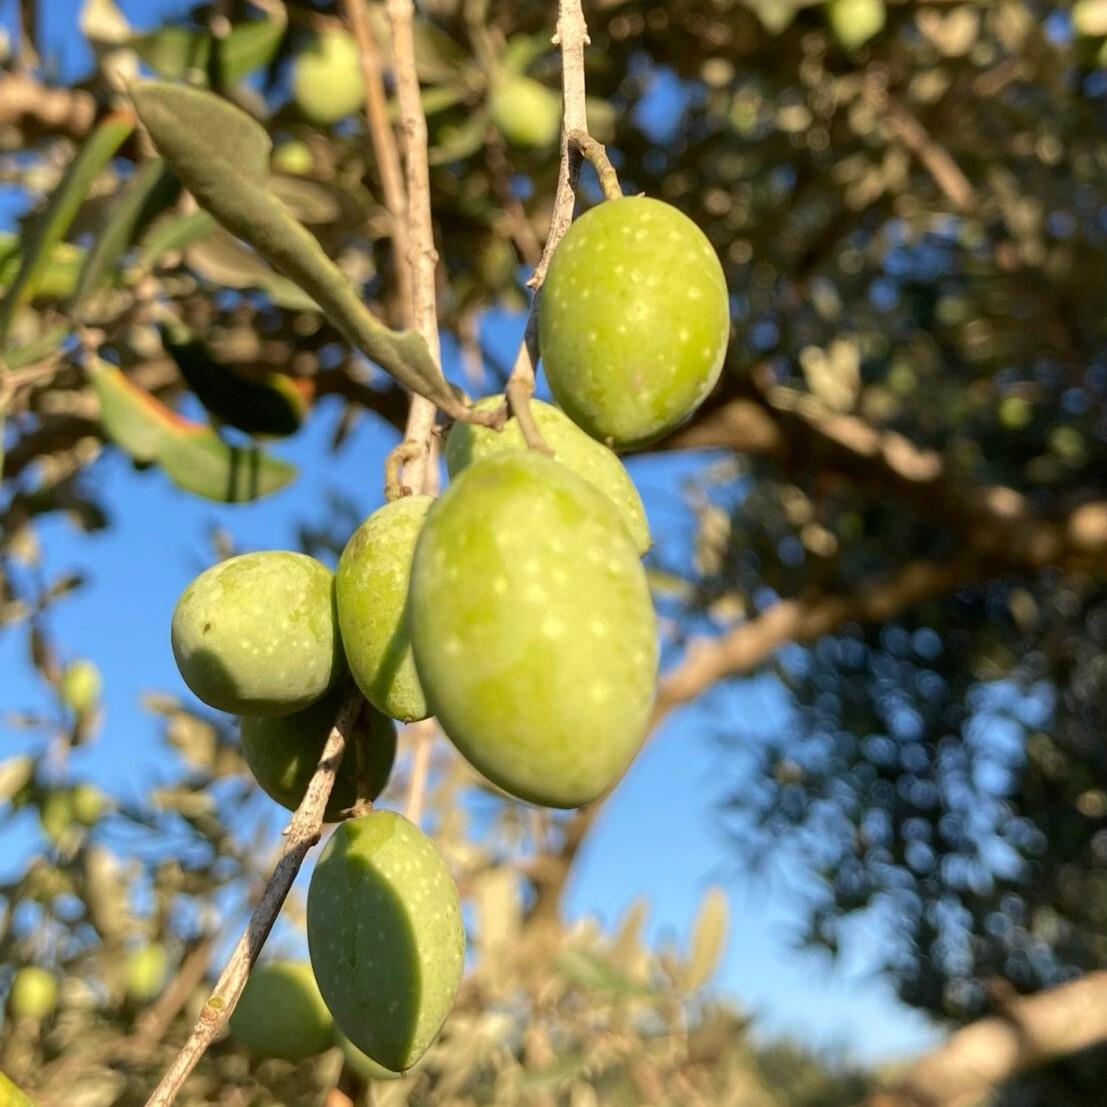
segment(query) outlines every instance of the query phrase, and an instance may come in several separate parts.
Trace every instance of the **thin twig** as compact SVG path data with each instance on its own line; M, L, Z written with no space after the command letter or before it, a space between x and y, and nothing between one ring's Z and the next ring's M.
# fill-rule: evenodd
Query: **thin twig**
M588 137L585 91L584 48L589 41L581 0L560 0L557 28L553 41L560 46L562 62L563 114L560 167L547 239L534 273L528 283L534 294L524 336L506 390L509 404L529 447L547 453L551 453L531 415L530 402L534 392L535 370L538 359L537 322L541 287L554 251L571 224L575 206L575 191L581 164L581 139Z
M412 757L405 808L405 817L417 825L421 822L427 789L431 756L436 728L433 719L427 719L413 725L410 732L413 746Z
M406 182L408 247L407 258L411 273L413 325L425 340L434 358L440 360L435 281L438 256L434 243L430 193L426 119L422 103L415 59L413 22L414 6L411 0L388 0L387 8L392 44L394 75L400 112L399 126ZM436 407L423 397L412 395L404 442L416 448L404 465L404 484L417 491L435 487L437 474L433 436L436 414Z
M378 170L385 207L389 215L389 233L393 244L399 297L404 326L415 325L412 285L412 272L409 260L407 208L402 169L395 133L391 124L383 77L383 63L381 53L365 11L365 0L344 0L346 15L357 44L365 92L365 108L374 159Z
M574 131L569 134L569 140L593 166L598 177L605 200L616 200L623 197L622 189L616 171L609 158L605 146L585 131Z
M287 831L279 860L242 936L234 950L188 1039L147 1102L146 1107L167 1107L174 1102L188 1076L229 1019L243 992L250 972L272 928L308 852L319 840L325 810L346 745L346 734L352 733L361 704L360 696L353 696L342 707L322 752L317 768Z

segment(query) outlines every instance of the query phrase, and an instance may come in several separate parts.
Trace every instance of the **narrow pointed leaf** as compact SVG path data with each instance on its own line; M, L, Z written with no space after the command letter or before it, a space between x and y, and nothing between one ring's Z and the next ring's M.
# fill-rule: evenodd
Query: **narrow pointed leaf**
M10 370L20 369L43 360L60 348L71 333L71 329L65 324L50 329L28 343L5 352L3 356L3 362Z
M36 220L23 253L19 272L0 305L0 346L5 339L16 311L31 293L38 272L47 262L55 245L61 241L86 197L94 180L133 130L135 119L128 113L116 113L105 119L86 141L69 166L41 216Z
M185 420L125 377L121 371L106 362L92 360L87 368L101 404L101 422L108 437L138 462L157 463L178 487L217 502L245 502L262 498L288 485L296 477L298 469L255 448L231 447L209 428Z
M258 253L307 292L352 343L408 388L429 398L450 416L464 418L467 410L445 379L423 339L413 332L394 332L379 322L365 307L358 294L316 240L269 190L267 176L270 142L264 129L239 109L208 92L149 81L131 90L139 115L158 146L200 204L209 210L230 232L250 243Z
M162 256L169 252L182 250L212 234L218 225L211 214L201 209L181 215L176 215L156 222L142 238L138 264L143 270L154 266Z
M211 43L210 37L200 30L181 26L166 26L138 36L131 40L130 45L140 59L156 72L166 77L174 79L182 78L190 69L203 70L207 67Z
M221 84L232 88L250 74L268 64L276 54L286 27L285 21L277 19L264 19L237 24L227 36L214 44L216 71Z
M53 301L64 300L72 294L86 259L86 251L71 243L57 242L39 266L24 295L24 303L38 300ZM11 288L24 264L18 235L0 235L0 289Z
M99 288L121 257L134 243L152 221L175 201L180 191L180 182L164 160L160 158L148 162L138 171L110 208L105 221L85 260L70 306L74 312L83 299Z
M256 379L242 376L216 360L206 346L182 326L162 327L163 345L176 363L189 387L208 411L218 419L249 434L271 436L286 436L295 432L301 424L306 410L306 399L291 378L272 372L261 373Z
M694 927L688 958L681 981L682 986L688 991L694 991L706 984L718 967L724 950L729 924L729 906L725 893L719 888L711 888L705 896Z

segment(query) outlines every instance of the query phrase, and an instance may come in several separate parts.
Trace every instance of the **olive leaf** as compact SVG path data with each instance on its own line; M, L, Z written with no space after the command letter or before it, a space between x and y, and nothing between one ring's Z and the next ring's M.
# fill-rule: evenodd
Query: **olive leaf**
M185 420L127 378L117 367L92 357L86 367L101 404L101 422L108 437L139 463L157 463L177 486L212 501L234 503L256 500L277 491L289 484L297 474L295 466L255 449L230 446L210 428Z
M269 370L250 378L219 362L206 345L181 324L174 323L161 326L163 345L178 367L188 386L208 411L223 422L249 434L271 436L286 436L295 432L301 424L307 408L307 399L293 378Z
M696 920L691 941L688 960L681 977L681 986L688 991L694 991L706 984L717 968L723 953L729 925L729 908L726 896L722 889L715 887L706 893Z
M134 118L128 113L115 113L104 120L86 141L70 164L41 216L35 221L22 254L19 270L0 305L0 346L3 342L18 308L32 293L35 281L43 266L47 265L56 246L65 235L96 178L134 128Z
M82 301L99 287L119 259L156 217L175 201L180 191L180 183L163 159L150 160L140 169L115 201L85 259L70 305L70 310L75 311Z
M200 204L212 213L229 231L247 242L272 264L306 291L347 338L407 388L428 398L452 418L464 418L467 410L446 380L423 339L413 331L394 332L374 317L363 305L357 293L318 242L268 188L268 167L271 142L265 130L244 112L216 96L198 89L147 81L134 87L131 94L139 115L161 151Z

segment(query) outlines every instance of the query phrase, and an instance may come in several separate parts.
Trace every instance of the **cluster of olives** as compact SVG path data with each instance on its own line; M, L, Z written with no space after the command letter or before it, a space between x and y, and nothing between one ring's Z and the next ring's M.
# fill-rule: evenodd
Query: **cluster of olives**
M651 544L642 502L614 450L650 442L680 424L706 396L721 371L729 327L728 297L719 262L702 232L675 208L644 197L605 202L576 221L554 254L540 303L540 340L545 371L560 408L536 402L531 411L554 457L529 449L515 419L501 431L459 422L448 435L445 458L453 482L439 499L414 494L377 510L351 537L334 576L317 560L292 552L253 553L230 559L204 572L185 591L173 616L172 647L185 682L206 704L241 715L244 756L263 789L290 810L300 802L341 704L355 686L368 702L339 773L327 818L380 794L395 754L394 719L408 722L436 715L445 734L486 779L511 797L564 809L594 801L622 775L641 742L655 695L658 655L656 621L641 557ZM311 963L323 1000L345 1038L386 1070L400 1073L413 1065L434 1038L453 1002L463 972L464 934L457 890L442 857L419 829L394 812L378 810L344 821L330 839L312 877L306 914Z

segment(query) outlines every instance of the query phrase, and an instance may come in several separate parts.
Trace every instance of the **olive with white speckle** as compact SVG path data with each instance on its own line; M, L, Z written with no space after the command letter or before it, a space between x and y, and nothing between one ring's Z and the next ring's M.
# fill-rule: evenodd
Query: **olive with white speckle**
M579 218L570 228L553 255L539 303L540 352L549 384L559 405L588 434L618 450L648 444L679 426L698 408L720 377L729 335L729 300L722 267L706 235L686 216L671 205L643 196L606 201Z

